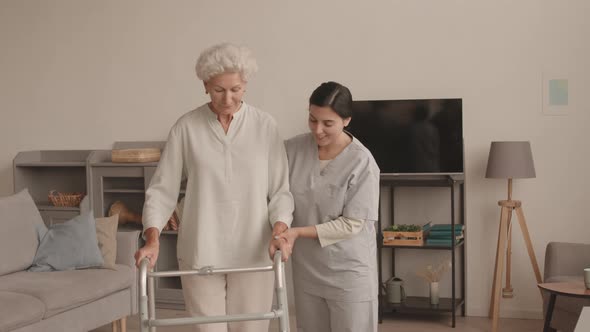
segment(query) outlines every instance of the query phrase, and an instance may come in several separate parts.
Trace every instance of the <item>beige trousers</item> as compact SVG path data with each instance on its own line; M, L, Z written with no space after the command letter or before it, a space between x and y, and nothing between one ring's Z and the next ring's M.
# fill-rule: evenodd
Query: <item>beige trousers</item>
M251 313L269 312L271 310L274 287L274 271L265 272L235 273L228 274L205 276L181 276L181 279L186 310L190 316L212 316ZM205 324L195 325L194 331L199 332L261 332L268 331L270 321L266 320L257 321ZM182 265L180 269L186 269Z

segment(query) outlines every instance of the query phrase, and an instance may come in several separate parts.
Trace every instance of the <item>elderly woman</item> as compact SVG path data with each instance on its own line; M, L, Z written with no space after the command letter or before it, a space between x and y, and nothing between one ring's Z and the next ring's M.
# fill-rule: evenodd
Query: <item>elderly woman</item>
M377 303L376 236L374 222L378 216L379 181L380 171L371 153L356 139L344 129L352 119L352 97L348 88L336 82L322 83L312 94L309 101L308 124L311 132L294 137L285 143L289 162L290 182L295 204L293 226L277 237L293 247L293 274L298 332L377 332Z
M143 214L144 237L147 243L134 255L138 263L143 257L148 257L152 266L156 263L159 249L159 235L177 203L182 177L187 179L183 218L178 234L177 253L180 269L197 269L205 266L234 267L268 265L267 249L273 236L287 229L292 220L293 202L289 189L287 160L283 141L279 136L276 123L268 114L242 101L249 77L257 70L257 65L248 49L226 43L213 46L201 53L196 65L197 77L203 81L205 90L211 101L184 115L173 125L156 171L147 191ZM187 311L192 315L206 316L269 311L272 303L274 281L272 271L221 275L180 277ZM195 326L196 331L240 331L267 331L268 321L221 323Z

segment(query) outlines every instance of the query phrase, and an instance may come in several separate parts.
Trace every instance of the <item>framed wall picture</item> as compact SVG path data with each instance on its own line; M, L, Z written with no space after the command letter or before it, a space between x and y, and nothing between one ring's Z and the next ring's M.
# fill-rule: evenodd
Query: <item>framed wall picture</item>
M571 98L570 92L571 88L570 84L571 80L568 75L564 73L558 74L545 72L542 76L542 96L543 100L542 105L542 112L546 115L566 115L570 112Z

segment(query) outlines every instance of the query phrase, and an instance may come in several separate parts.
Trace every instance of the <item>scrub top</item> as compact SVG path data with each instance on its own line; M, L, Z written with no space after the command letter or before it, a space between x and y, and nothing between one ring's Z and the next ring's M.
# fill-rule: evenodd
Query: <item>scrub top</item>
M321 171L317 145L311 133L294 137L285 142L289 165L290 188L294 198L295 208L292 226L311 226L331 221L341 216L365 221L363 229L357 234L350 238L322 248L317 239L300 238L296 241L292 256L293 276L296 289L331 300L348 302L369 301L377 298L376 243L375 221L378 217L379 183L380 170L370 152L354 137L349 145Z

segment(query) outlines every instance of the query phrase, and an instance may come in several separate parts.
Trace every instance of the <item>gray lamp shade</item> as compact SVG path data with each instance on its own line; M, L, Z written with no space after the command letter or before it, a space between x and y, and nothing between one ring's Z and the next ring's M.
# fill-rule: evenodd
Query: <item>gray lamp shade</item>
M486 178L532 178L536 177L530 142L526 141L505 141L501 142L491 142L486 174Z

